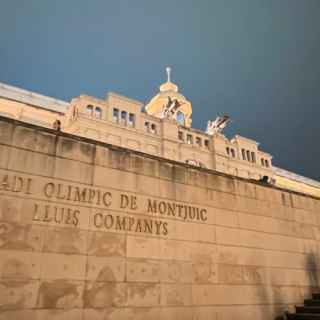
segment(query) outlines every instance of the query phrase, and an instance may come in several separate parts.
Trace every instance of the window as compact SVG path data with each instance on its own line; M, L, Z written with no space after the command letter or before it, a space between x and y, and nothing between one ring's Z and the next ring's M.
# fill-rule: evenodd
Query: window
M133 113L129 113L129 118L128 122L129 126L134 127L135 127L135 115Z
M125 111L121 111L121 124L126 125L127 125L127 112Z
M113 108L113 121L115 122L119 122L119 109L115 108Z
M261 165L264 166L264 159L261 159Z
M248 149L246 152L247 161L251 161L250 151Z
M96 107L95 110L95 118L97 119L101 119L102 117L102 109L100 107Z
M226 151L229 156L230 154L230 148L228 147L226 147Z
M196 137L196 143L200 148L202 144L202 141L200 137Z
M183 133L184 132L180 131L178 133L178 139L182 141L184 140Z
M144 125L144 129L145 127L146 132L149 132L150 126L149 122L145 122Z
M87 115L92 116L93 112L93 106L91 105L87 105L86 110L86 114L89 114Z
M204 142L205 147L208 148L209 148L209 140L206 139Z
M178 111L176 117L177 122L181 125L184 125L185 123L185 115L180 111Z
M231 150L231 155L234 159L235 157L235 151L232 147L230 150Z
M188 134L187 135L187 142L188 144L192 144L193 143L193 139L192 135Z
M155 124L151 124L151 131L150 129L151 133L157 134L156 133L156 125Z
M268 160L265 160L265 165L268 169L269 166L269 164Z
M245 160L246 160L246 154L244 149L241 149L242 155L242 159Z
M251 152L251 160L254 164L256 161L255 153L253 152Z

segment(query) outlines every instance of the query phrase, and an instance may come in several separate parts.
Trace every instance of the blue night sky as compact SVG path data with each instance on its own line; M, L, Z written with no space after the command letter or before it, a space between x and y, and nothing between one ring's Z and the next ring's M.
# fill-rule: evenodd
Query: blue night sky
M158 92L158 87L165 79L165 65L172 65L172 80L179 85L181 92L193 103L193 127L205 129L207 119L214 119L216 115L228 114L234 120L225 133L230 137L237 133L261 142L261 149L274 155L274 164L309 177L320 179L319 165L320 153L319 141L320 137L320 0L313 0L116 0L2 0L0 12L0 81L67 101L83 93L103 98L109 90L146 102Z

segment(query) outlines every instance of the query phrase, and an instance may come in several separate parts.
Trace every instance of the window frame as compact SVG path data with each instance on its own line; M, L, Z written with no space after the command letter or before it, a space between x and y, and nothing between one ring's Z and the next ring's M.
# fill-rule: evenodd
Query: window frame
M119 118L120 110L117 108L113 108L112 114L112 118L113 122L118 123L119 123Z
M86 107L85 112L86 110L86 114L92 117L93 115L94 110L94 106L90 104L89 103ZM90 109L90 113L89 111Z
M186 140L187 144L192 145L193 143L193 135L189 133L187 133L187 135Z
M94 115L95 119L100 119L101 121L102 117L102 108L98 106L96 106L94 110Z
M152 123L151 122L150 131L151 133L156 134L157 134L157 128L156 124Z
M135 127L136 117L137 116L133 113L129 113L128 118L128 125L133 128Z
M120 117L120 123L124 125L127 125L127 121L128 115L127 111L123 110L121 110Z

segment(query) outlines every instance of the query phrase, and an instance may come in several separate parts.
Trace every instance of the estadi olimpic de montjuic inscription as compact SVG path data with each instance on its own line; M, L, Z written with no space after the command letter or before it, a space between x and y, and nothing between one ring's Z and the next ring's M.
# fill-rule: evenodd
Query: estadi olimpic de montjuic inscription
M49 320L143 320L147 319L166 320L228 320L232 319L253 320L272 319L301 301L318 285L319 257L319 199L239 178L141 153L6 119L0 117L0 320L22 319Z
M125 231L141 233L146 233L166 236L170 229L169 222L160 219L162 218L175 219L187 222L192 221L202 222L203 223L207 221L207 209L176 202L162 200L123 193L116 191L108 191L101 189L69 184L50 180L44 181L37 181L37 191L34 187L35 182L33 178L11 174L2 173L0 177L0 190L9 194L20 194L28 199L35 197L42 201L33 200L33 209L32 222L41 222L56 225L66 225L79 227L80 219L80 215L89 214L85 211L87 207L96 208L91 221L94 227L98 229L102 228L113 231ZM130 215L119 215L127 210L132 213L140 213L136 216ZM73 207L64 206L64 204L68 204ZM46 203L50 200L50 204Z

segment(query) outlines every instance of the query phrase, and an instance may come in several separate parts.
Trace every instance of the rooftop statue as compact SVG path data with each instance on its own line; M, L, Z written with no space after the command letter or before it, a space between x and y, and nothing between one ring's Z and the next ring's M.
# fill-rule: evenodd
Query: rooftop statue
M178 99L172 99L169 95L168 97L168 101L165 105L163 109L162 116L162 118L167 118L171 119L175 118L176 114L181 106L185 103L178 101Z
M217 133L221 133L223 130L230 122L231 121L229 116L225 115L221 117L218 116L214 121L208 121L207 126L206 133L210 135L213 135Z

